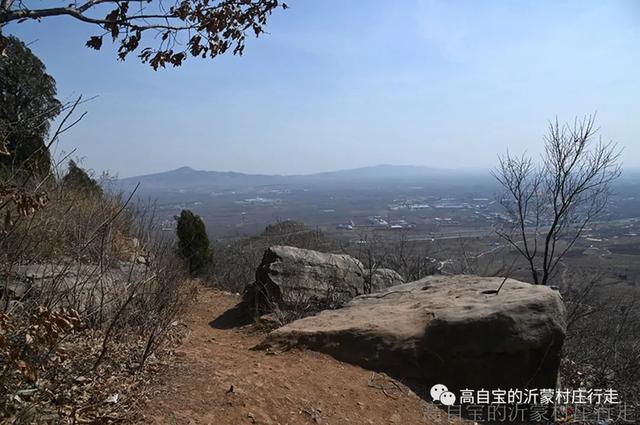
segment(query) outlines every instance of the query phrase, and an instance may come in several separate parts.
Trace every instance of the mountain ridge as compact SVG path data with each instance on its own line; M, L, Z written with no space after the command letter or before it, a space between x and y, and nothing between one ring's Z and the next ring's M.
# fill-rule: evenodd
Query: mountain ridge
M283 184L305 184L354 180L382 180L440 176L451 173L451 170L440 169L426 166L379 164L377 165L308 174L293 174L289 175L275 174L255 174L230 171L214 171L198 170L188 166L184 166L163 172L118 179L118 187L131 187L139 183L143 189L185 189L226 187Z

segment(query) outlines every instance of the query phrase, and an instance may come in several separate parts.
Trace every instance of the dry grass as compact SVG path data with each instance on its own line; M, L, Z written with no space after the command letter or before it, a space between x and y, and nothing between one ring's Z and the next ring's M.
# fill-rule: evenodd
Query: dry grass
M19 191L26 196L37 194L43 202L21 206L19 197L11 194L0 199L0 214L8 217L0 234L0 392L0 422L12 423L100 421L106 423L118 421L134 411L136 390L163 364L162 356L156 355L166 342L177 339L180 328L178 319L195 296L196 284L188 279L181 262L176 258L172 240L159 232L152 208L132 208L128 200L116 195L95 195L62 187L50 180L20 187L4 181L0 194Z

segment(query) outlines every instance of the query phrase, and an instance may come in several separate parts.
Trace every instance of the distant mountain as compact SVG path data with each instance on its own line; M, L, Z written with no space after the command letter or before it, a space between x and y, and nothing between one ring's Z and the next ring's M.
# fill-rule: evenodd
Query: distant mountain
M278 175L248 174L236 172L225 172L196 170L186 166L174 170L153 174L120 179L117 184L120 189L131 189L139 183L142 190L149 191L182 190L220 190L254 186L330 184L338 182L392 180L409 179L439 176L451 173L450 171L420 166L404 166L383 164L374 166L304 175Z
M449 172L447 170L437 169L424 166L411 166L382 164L373 166L329 172L320 173L298 177L305 177L317 179L349 179L353 178L360 179L384 179L411 178L415 177L441 175Z
M140 183L141 188L145 190L188 189L246 186L249 185L262 184L266 181L270 181L278 178L280 176L275 176L252 174L247 174L235 172L224 172L196 170L187 166L164 172L121 179L117 181L120 187L132 187Z

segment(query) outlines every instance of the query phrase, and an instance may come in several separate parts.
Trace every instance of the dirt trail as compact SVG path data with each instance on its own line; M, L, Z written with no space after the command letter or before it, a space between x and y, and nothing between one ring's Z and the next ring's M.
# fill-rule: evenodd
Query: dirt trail
M250 326L238 326L238 316L232 313L239 297L210 289L203 289L196 304L187 318L189 333L184 343L178 350L176 367L172 369L163 388L157 390L145 406L143 422L155 424L210 424L214 425L269 424L293 425L306 424L400 424L404 425L464 423L458 420L450 421L446 413L405 389L402 393L387 382L386 391L370 386L371 372L355 366L344 364L322 354L297 350L276 354L251 350L263 337Z

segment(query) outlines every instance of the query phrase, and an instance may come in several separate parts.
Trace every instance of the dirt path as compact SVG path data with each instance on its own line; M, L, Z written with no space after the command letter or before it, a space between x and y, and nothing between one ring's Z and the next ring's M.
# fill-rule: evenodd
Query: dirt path
M398 424L405 425L463 423L459 421L449 421L446 413L407 390L402 392L387 383L387 393L369 385L373 373L358 367L341 363L328 356L313 352L295 351L274 354L251 350L261 339L261 335L250 326L238 327L232 308L239 301L236 296L204 288L187 320L189 334L178 352L178 362L167 378L167 385L156 391L145 407L143 422L159 424L210 424L214 425L267 424L295 425L302 424ZM376 375L376 383L385 377Z

